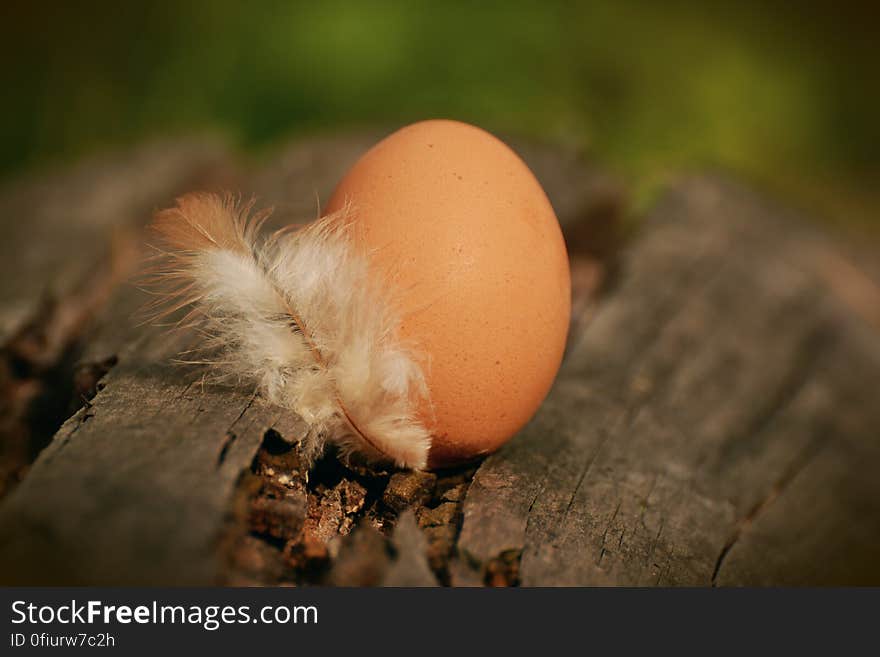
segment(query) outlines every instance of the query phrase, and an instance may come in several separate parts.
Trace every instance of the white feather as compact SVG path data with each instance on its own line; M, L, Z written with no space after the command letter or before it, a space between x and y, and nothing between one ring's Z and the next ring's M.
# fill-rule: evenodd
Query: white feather
M250 379L269 400L298 414L309 426L304 452L312 458L322 452L325 442L336 444L345 457L357 453L374 462L392 462L400 467L425 468L431 436L416 415L419 407L427 403L428 390L415 354L397 336L398 319L390 295L371 271L367 257L354 251L344 214L326 217L296 231L281 231L260 242L256 231L268 213L248 217L250 205L240 208L232 199L199 193L180 198L177 207L158 213L154 225L167 244L167 265L156 277L173 285L164 300L169 310L192 306L187 318L207 333L206 349L220 350L210 364L220 375Z

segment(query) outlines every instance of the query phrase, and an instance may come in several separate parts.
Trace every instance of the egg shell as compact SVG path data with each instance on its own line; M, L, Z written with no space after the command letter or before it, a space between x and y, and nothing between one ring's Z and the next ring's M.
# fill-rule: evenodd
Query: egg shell
M524 162L504 143L476 126L448 120L432 120L414 124L397 131L369 150L342 179L325 208L326 214L346 209L357 246L371 258L371 271L392 287L401 318L400 337L415 348L427 379L431 402L419 408L419 416L432 433L429 467L440 467L467 461L499 448L533 416L551 387L563 356L570 316L570 279L568 257L558 221L544 190Z

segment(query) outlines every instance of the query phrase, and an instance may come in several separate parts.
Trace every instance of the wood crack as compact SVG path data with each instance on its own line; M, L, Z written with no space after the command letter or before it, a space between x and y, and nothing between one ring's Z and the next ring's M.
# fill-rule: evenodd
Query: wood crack
M733 548L763 512L784 493L792 482L810 463L818 454L828 441L824 438L816 438L806 447L772 487L766 496L755 504L745 515L736 522L733 532L723 546L716 560L710 582L711 586L717 586L718 577L726 559Z

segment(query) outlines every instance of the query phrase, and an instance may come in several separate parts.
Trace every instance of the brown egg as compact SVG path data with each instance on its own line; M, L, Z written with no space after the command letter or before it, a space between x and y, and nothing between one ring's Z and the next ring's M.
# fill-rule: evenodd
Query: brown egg
M569 264L559 224L544 191L524 162L504 143L477 127L454 121L436 120L415 123L390 135L367 152L342 179L324 210L329 214L350 203L357 244L371 255L373 270L395 289L402 321L399 334L418 349L427 376L431 405L420 409L420 416L433 433L428 465L439 467L469 460L499 448L532 417L549 390L562 360L570 314Z

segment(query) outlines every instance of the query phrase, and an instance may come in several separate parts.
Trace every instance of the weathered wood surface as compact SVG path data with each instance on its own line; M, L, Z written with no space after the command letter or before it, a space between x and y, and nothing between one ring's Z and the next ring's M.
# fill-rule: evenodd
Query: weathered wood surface
M574 153L525 145L520 149L545 186L563 223L571 250L576 308L568 354L556 386L534 421L504 449L477 466L435 473L349 472L330 457L306 474L295 447L300 422L241 389L201 385L198 371L174 365L170 359L196 338L138 325L131 319L144 294L113 276L93 303L81 304L76 327L45 314L34 300L71 263L70 244L89 244L89 259L98 270L118 258L107 241L116 220L127 228L126 253L143 240L138 232L150 213L187 187L234 187L277 207L277 223L310 219L341 174L378 135L315 138L280 150L262 166L244 175L214 146L157 174L134 155L110 166L124 178L142 168L153 183L127 182L129 194L101 190L117 179L108 173L67 184L118 200L114 209L90 227L83 197L63 204L55 177L36 182L26 204L21 185L10 183L0 197L0 209L16 208L43 232L69 219L65 240L45 244L36 264L15 254L30 252L33 233L21 229L3 267L34 275L26 288L0 303L4 326L4 363L46 360L40 367L8 368L3 413L27 429L29 415L10 401L31 385L49 385L42 372L63 357L76 363L51 383L88 401L62 425L19 485L0 504L0 580L9 583L322 583L339 585L879 583L880 569L873 558L880 535L880 484L872 474L880 464L880 414L875 401L880 375L876 283L852 265L829 239L743 188L709 176L678 183L657 203L618 263L610 267L620 195L614 185ZM61 336L53 353L21 339L35 323ZM598 303L592 294L607 271L614 273ZM57 299L77 299L58 287Z
M486 565L512 554L523 585L880 584L877 547L880 536L880 408L880 335L837 295L829 267L840 259L813 231L742 188L714 178L697 178L679 184L654 208L622 262L620 278L573 346L553 391L535 420L505 449L483 462L469 490L458 548L462 555L453 582L481 581Z
M393 530L397 513L411 500L413 478L370 475L347 474L334 461L323 466L324 475L307 478L290 443L298 438L299 420L266 404L248 390L202 386L197 371L173 364L172 358L196 339L192 334L167 334L160 329L138 325L132 318L147 299L133 285L122 285L101 310L97 303L88 310L98 316L79 335L74 391L88 400L60 429L17 488L0 506L0 564L4 581L51 583L192 583L306 580L339 583L425 582L428 554L421 554L408 522ZM319 198L325 198L341 175L375 139L376 135L316 138L282 150L255 173L239 177L230 174L231 167L215 167L223 173L202 176L198 187L233 186L276 207L275 224L313 219ZM532 147L526 150L550 189L559 189L559 214L571 224L593 212L602 223L617 192L562 193L606 184L574 154ZM449 505L460 506L443 498L463 477L455 472L438 480L431 474L420 495L446 510L426 509L419 521L427 532L440 533L447 553L457 529ZM142 227L152 209L169 204L182 185L196 185L191 176L170 175L171 185L148 187L128 212L117 211L120 224ZM362 541L374 550L347 548L340 539L366 515L378 540ZM66 220L64 204L50 212L37 204L32 210L47 225ZM100 235L77 222L72 220L72 241L90 242ZM43 261L70 257L64 244L48 244ZM354 576L366 559L374 562L375 577ZM379 530L391 535L389 549L397 558L385 559L385 541ZM116 165L122 174L138 165L126 161ZM344 574L347 552L357 567ZM447 555L433 554L435 568ZM105 181L96 176L97 195ZM13 267L27 267L10 256Z
M32 175L5 183L0 190L0 221L3 227L0 249L0 417L0 496L24 474L20 464L33 457L29 452L46 444L60 423L70 412L66 383L78 343L90 320L137 264L137 255L142 239L140 228L158 200L219 177L229 161L222 146L211 140L151 143L125 155L109 155L92 159L72 167Z

